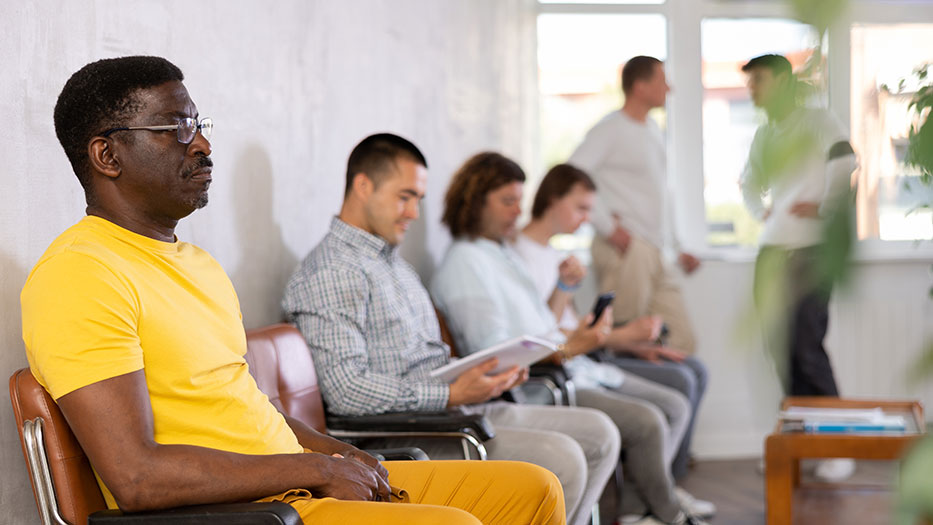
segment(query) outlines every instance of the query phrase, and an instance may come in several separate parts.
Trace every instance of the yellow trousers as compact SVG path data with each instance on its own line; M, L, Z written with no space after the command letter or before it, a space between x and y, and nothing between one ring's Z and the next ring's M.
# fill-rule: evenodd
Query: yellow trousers
M310 497L305 491L293 491L280 497L264 499L284 501L294 507L308 524L366 524L462 525L491 524L516 525L561 525L565 523L565 510L562 489L556 476L545 469L529 463L506 461L390 461L382 463L388 471L390 485L406 490L410 503L362 502Z

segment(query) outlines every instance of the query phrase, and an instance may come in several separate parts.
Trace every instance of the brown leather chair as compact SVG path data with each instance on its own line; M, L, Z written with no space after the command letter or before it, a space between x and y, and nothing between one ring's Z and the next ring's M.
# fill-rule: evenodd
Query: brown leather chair
M466 458L471 457L472 450L479 459L486 459L486 451L483 442L494 437L494 430L482 415L468 414L455 410L432 413L413 412L384 414L368 416L341 416L327 415L322 400L312 357L305 339L294 325L282 323L247 331L248 351L246 357L251 372L259 387L280 411L336 438L357 441L376 438L411 437L418 438L444 438L460 440ZM407 459L428 459L419 449L368 450L381 457L396 457L400 454Z
M292 417L323 433L327 433L324 407L313 363L304 339L295 327L289 324L281 323L247 331L247 342L248 350L245 358L259 389L267 395L272 403L279 411Z
M243 503L194 506L155 512L125 513L115 510L108 510L87 457L58 407L42 386L35 379L28 368L17 370L10 378L10 397L41 520L44 525L120 523L193 525L201 523L298 525L302 523L300 516L292 507L282 503Z

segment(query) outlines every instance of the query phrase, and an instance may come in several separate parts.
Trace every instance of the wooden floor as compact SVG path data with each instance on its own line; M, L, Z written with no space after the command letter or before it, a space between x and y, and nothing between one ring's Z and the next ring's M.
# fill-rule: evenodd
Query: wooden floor
M831 486L817 482L809 472L807 463L803 464L801 488L796 491L794 503L794 525L886 525L892 523L890 488L896 475L896 463L884 461L859 461L855 476L841 484ZM722 461L699 461L680 485L696 497L714 502L718 508L717 516L709 521L716 525L760 525L765 523L764 482L757 459ZM614 489L610 488L601 500L602 525L612 525L615 517Z

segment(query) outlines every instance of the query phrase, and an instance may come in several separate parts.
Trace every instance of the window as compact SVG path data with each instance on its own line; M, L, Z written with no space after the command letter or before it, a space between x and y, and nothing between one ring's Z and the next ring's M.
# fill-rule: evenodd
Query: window
M796 72L810 65L817 36L809 26L789 20L775 19L704 19L701 25L702 78L703 160L705 214L707 225L707 243L711 246L754 246L762 225L750 216L743 203L739 181L755 131L766 120L763 111L754 107L747 91L741 66L751 58L767 53L784 54L791 62ZM821 67L815 67L807 82L822 83ZM825 105L825 100L815 100L811 103Z
M634 15L545 14L538 17L538 51L541 153L544 169L567 160L588 129L609 112L621 106L621 68L631 56L645 54L664 60L666 56L666 25L664 16L654 14Z
M666 19L660 14L541 14L538 19L538 67L539 71L540 173L529 173L524 208L529 209L539 180L550 167L566 161L591 127L605 115L622 104L620 69L630 57L645 54L664 60L666 56ZM578 235L556 236L551 243L558 249L575 252L586 263L589 258L588 248L593 234L591 225L584 225ZM652 114L663 126L664 114L663 109Z
M911 122L907 106L917 86L911 77L912 71L919 66L933 62L933 24L855 24L851 29L851 133L853 146L859 156L857 211L858 234L860 239L909 240L933 239L933 212L929 209L915 209L920 203L933 203L933 188L919 184L917 170L907 167L903 161L906 150L908 130Z
M545 169L566 159L596 121L623 102L619 82L620 69L627 59L640 53L664 59L672 89L666 109L653 114L667 133L669 177L679 236L687 249L713 257L743 258L752 251L762 226L746 212L738 183L756 127L765 121L765 113L752 105L740 67L750 58L766 53L783 53L808 83L816 87L804 104L830 108L850 128L853 147L859 156L857 217L861 256L868 258L929 257L933 244L911 241L933 238L933 211L915 208L918 203L933 201L933 189L917 184L916 173L903 165L908 114L905 105L916 86L897 89L898 81L924 62L933 62L933 0L863 0L852 3L833 24L822 43L809 25L793 20L793 1L685 0L538 0L538 46L539 128L537 165L529 167L528 204ZM553 241L565 249L587 249L592 230Z

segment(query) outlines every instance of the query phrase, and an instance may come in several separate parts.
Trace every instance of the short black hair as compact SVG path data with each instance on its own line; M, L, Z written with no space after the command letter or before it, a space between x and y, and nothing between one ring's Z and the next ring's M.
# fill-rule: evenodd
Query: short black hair
M742 66L741 71L747 73L754 69L761 68L770 70L773 76L785 73L793 75L792 67L787 58L781 55L775 54L765 54L752 59Z
M389 133L379 133L367 137L354 147L348 159L344 199L350 194L355 175L361 173L365 174L377 188L388 173L391 166L399 157L406 157L427 169L427 161L419 149L410 141L397 135Z
M623 93L627 94L631 92L635 82L640 80L645 81L650 80L655 72L656 66L663 64L659 59L653 57L640 55L632 58L626 62L622 69L621 80Z
M73 74L66 83L57 100L54 110L54 121L56 134L86 194L90 193L90 166L87 153L87 146L91 138L110 128L122 126L127 118L140 109L136 95L138 91L173 81L183 81L184 75L179 68L164 58L151 56L129 56L101 60L88 64Z

